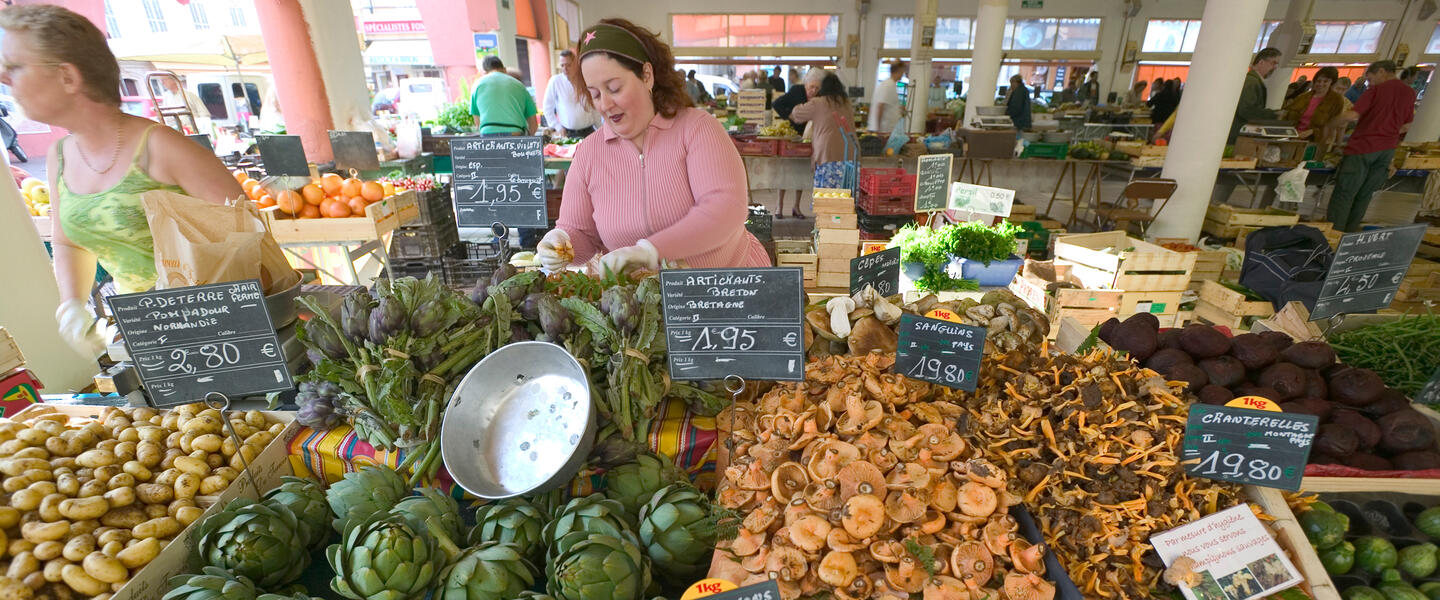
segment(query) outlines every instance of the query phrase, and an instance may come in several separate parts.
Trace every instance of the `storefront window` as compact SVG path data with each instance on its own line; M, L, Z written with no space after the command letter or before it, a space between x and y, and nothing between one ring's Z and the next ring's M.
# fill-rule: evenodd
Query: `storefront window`
M951 17L941 17L937 19L934 46L938 50L973 50L974 20L969 18ZM885 26L884 49L910 49L913 33L913 17L904 17L886 17Z
M728 47L732 48L793 46L838 48L839 16L820 14L711 14L705 15L681 14L672 16L672 40L675 47Z
M906 49L910 47L913 34L913 17L885 17L885 30L883 48L890 49Z
M1097 48L1101 21L1098 17L1091 19L1060 19L1055 48L1059 50L1091 51Z
M1316 35L1310 51L1311 54L1363 54L1374 53L1378 46L1379 37L1383 33L1385 21L1356 21L1352 22L1336 21L1315 22Z
M1154 53L1193 53L1201 27L1201 20L1182 20L1152 19L1148 21L1141 52ZM1257 52L1267 44L1270 36L1281 21L1264 21L1253 49ZM1317 45L1319 40L1317 34Z
M772 47L784 45L784 18L780 15L729 15L729 47Z
M839 15L785 15L785 45L793 47L826 47L831 48L838 47Z
M672 15L672 41L675 46L686 47L726 47L728 43L728 15L708 15L688 14L688 15Z
M1440 23L1437 23L1436 27L1433 32L1427 45L1425 51L1426 54L1435 54L1440 53Z

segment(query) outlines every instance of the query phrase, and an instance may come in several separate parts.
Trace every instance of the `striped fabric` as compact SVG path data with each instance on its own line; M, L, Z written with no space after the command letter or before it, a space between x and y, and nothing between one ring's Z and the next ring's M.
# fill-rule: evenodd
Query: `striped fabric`
M746 229L748 193L744 164L718 119L696 108L684 108L671 120L657 114L648 127L643 155L630 141L615 134L607 124L579 144L565 182L563 199L557 226L568 233L575 249L575 263L582 264L597 254L631 246L643 238L655 245L662 261L678 262L690 267L749 267L772 266L764 248Z

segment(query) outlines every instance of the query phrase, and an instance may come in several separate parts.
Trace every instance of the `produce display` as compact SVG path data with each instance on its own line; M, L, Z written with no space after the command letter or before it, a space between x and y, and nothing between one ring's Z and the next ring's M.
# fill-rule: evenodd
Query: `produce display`
M1030 308L1007 290L991 290L979 300L971 298L952 301L940 301L935 295L926 295L912 303L900 304L901 297L882 297L868 287L850 297L832 298L823 305L812 305L806 312L807 358L816 360L832 355L864 356L873 352L892 353L897 350L898 336L896 328L903 313L925 316L938 309L950 312L955 323L987 327L986 354L1019 349L1043 353L1050 324L1044 315Z
M901 263L911 263L923 267L923 274L911 277L916 289L926 291L976 290L980 287L975 281L955 278L946 272L951 259L957 257L988 264L1010 258L1015 252L1017 235L1023 232L1022 228L1007 221L1003 221L993 226L987 226L974 220L937 229L908 225L897 231L888 246L901 248Z
M203 499L221 494L240 473L286 426L257 411L229 413L228 422L243 441L238 444L227 434L226 418L217 410L193 403L170 410L105 408L97 418L76 418L40 404L27 410L24 420L0 419L0 467L8 500L0 511L7 568L0 580L0 598L85 597L105 599L123 586L204 512Z
M431 191L442 186L433 175L404 176L398 172L376 180L383 187L388 185L397 190Z
M771 124L760 128L758 132L758 136L767 137L798 138L800 134L794 128L788 120L782 119L777 119Z
M1386 323L1367 326L1331 335L1329 340L1340 362L1372 370L1389 386L1411 397L1417 397L1440 363L1440 315L1426 314L1402 317Z
M1326 495L1326 501L1308 497L1299 509L1298 519L1325 569L1347 600L1426 600L1440 596L1440 581L1436 581L1438 552L1435 541L1440 541L1440 506L1421 507L1413 503L1367 494Z
M30 177L23 180L20 188L22 199L26 205L29 212L32 216L48 216L50 212L50 192L46 183L41 179Z
M394 182L384 180L376 181L363 181L357 178L344 178L334 173L328 173L296 190L284 190L270 189L250 177L245 171L237 170L232 173L251 200L255 201L257 208L279 207L278 213L286 217L303 218L346 218L354 216L364 216L366 206L395 195L397 188Z
M1336 350L1323 340L1296 342L1281 332L1246 333L1232 337L1212 326L1196 324L1159 333L1152 315L1138 314L1123 321L1114 318L1099 326L1099 338L1170 379L1185 382L1203 403L1222 405L1238 396L1255 395L1278 402L1283 411L1317 415L1322 423L1309 458L1310 464L1340 464L1370 471L1440 469L1434 424L1411 406L1404 392L1388 387L1373 370L1338 362Z

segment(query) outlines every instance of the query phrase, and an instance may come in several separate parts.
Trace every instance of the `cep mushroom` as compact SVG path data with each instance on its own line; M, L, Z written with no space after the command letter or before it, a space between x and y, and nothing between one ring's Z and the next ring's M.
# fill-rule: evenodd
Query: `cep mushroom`
M861 356L877 351L884 353L892 353L896 351L898 346L898 335L893 328L872 315L861 318L856 321L847 341L849 350L852 355Z
M849 336L851 331L851 325L848 314L855 309L855 303L851 298L843 296L837 296L826 302L826 310L829 314L829 320L830 330L838 339L843 340Z

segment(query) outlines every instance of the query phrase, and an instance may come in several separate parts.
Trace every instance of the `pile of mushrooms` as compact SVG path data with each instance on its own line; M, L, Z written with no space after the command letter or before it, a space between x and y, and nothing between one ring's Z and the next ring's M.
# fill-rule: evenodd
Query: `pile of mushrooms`
M806 314L808 355L812 360L834 355L848 354L858 356L873 352L894 353L898 343L897 327L904 312L926 317L939 308L955 316L951 319L963 324L987 327L986 353L1043 347L1051 326L1046 315L1030 307L1008 290L991 290L978 301L972 298L943 301L933 294L925 296L913 303L901 304L902 296L884 297L869 286L851 296L838 296L811 307Z

